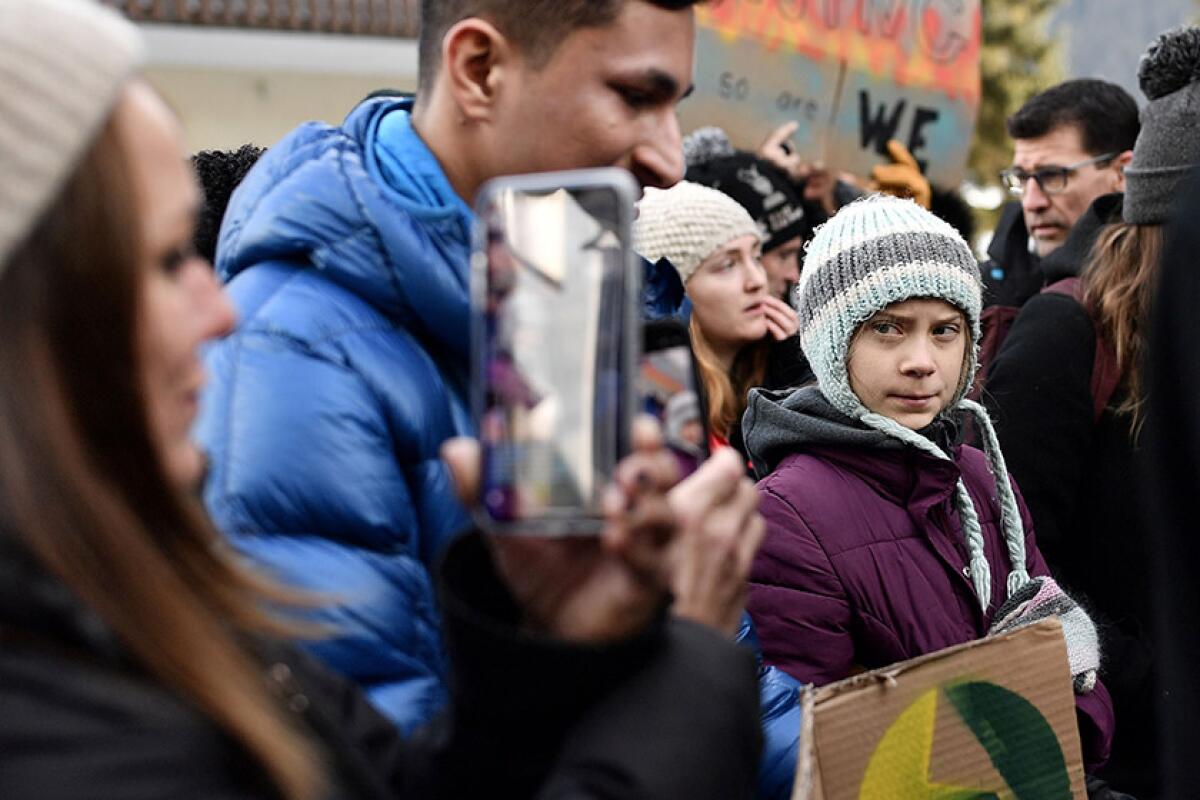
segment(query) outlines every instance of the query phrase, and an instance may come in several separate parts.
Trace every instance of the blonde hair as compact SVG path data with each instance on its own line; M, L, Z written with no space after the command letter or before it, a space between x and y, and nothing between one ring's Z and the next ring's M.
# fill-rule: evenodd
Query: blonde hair
M1081 277L1084 288L1084 303L1091 313L1100 332L1114 348L1120 382L1126 387L1126 396L1116 412L1131 417L1131 434L1136 435L1145 398L1142 384L1141 361L1145 347L1147 324L1164 241L1162 226L1157 224L1133 224L1121 222L1105 227L1097 239Z

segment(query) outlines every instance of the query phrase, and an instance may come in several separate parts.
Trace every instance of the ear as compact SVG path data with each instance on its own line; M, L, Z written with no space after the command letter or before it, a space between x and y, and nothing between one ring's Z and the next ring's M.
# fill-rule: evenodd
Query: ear
M473 17L460 21L448 30L443 40L442 71L459 112L465 120L480 121L490 117L503 79L509 74L516 54L508 40L490 23L478 17Z
M1112 191L1121 192L1125 192L1125 178L1124 169L1131 163L1133 156L1132 150L1126 150L1116 157L1113 162L1116 169L1115 187Z

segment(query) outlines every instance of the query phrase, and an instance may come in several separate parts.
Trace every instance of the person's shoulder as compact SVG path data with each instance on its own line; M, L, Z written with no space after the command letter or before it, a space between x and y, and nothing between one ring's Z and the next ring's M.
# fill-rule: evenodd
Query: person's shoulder
M810 494L809 489L814 486L836 478L841 471L835 464L815 453L806 451L797 451L782 458L772 471L758 481L757 486L762 491L789 497L799 493L806 495Z
M228 768L233 746L218 728L170 693L147 679L86 658L78 658L40 647L6 646L0 657L0 707L7 709L0 721L0 752L4 753L0 779L0 798L48 800L124 796L136 785L149 796L227 796L241 780Z

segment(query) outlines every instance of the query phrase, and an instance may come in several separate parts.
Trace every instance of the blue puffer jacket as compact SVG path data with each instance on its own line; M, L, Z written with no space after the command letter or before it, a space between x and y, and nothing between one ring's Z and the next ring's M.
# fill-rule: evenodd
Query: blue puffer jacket
M787 673L763 663L761 646L748 613L744 612L737 637L738 642L752 649L757 658L761 717L764 740L762 757L759 770L757 800L788 800L793 793L802 715L800 703L801 684Z
M468 522L437 452L445 438L470 432L467 404L469 210L453 192L432 154L411 129L403 102L382 98L357 107L341 128L306 123L269 150L232 197L221 232L217 267L241 316L234 335L212 346L205 359L210 377L196 434L212 461L204 499L215 521L245 555L284 582L338 601L317 614L335 633L312 646L319 657L362 685L375 705L407 731L431 717L445 700L443 657L429 568L448 539Z

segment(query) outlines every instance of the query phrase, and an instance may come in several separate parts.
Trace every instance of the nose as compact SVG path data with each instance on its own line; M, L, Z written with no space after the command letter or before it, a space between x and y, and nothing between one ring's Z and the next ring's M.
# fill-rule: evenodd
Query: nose
M237 316L235 307L220 285L211 267L201 259L195 259L188 267L190 275L190 292L193 301L192 306L196 316L198 337L201 343L228 335L236 328Z
M800 254L797 252L790 255L784 262L784 276L786 280L792 283L798 282L800 274L799 264L800 262Z
M768 280L766 272L760 260L752 255L746 255L743 257L744 263L744 290L751 294L759 292L765 288Z
M908 377L923 378L933 374L937 368L934 358L934 344L924 337L912 337L905 343L899 366L901 373Z
M681 131L673 105L655 116L647 124L641 141L634 147L632 172L642 185L664 189L669 188L683 179L685 169Z
M1048 197L1037 180L1032 177L1026 180L1021 200L1022 208L1029 211L1036 210L1040 210L1048 207L1049 203Z

